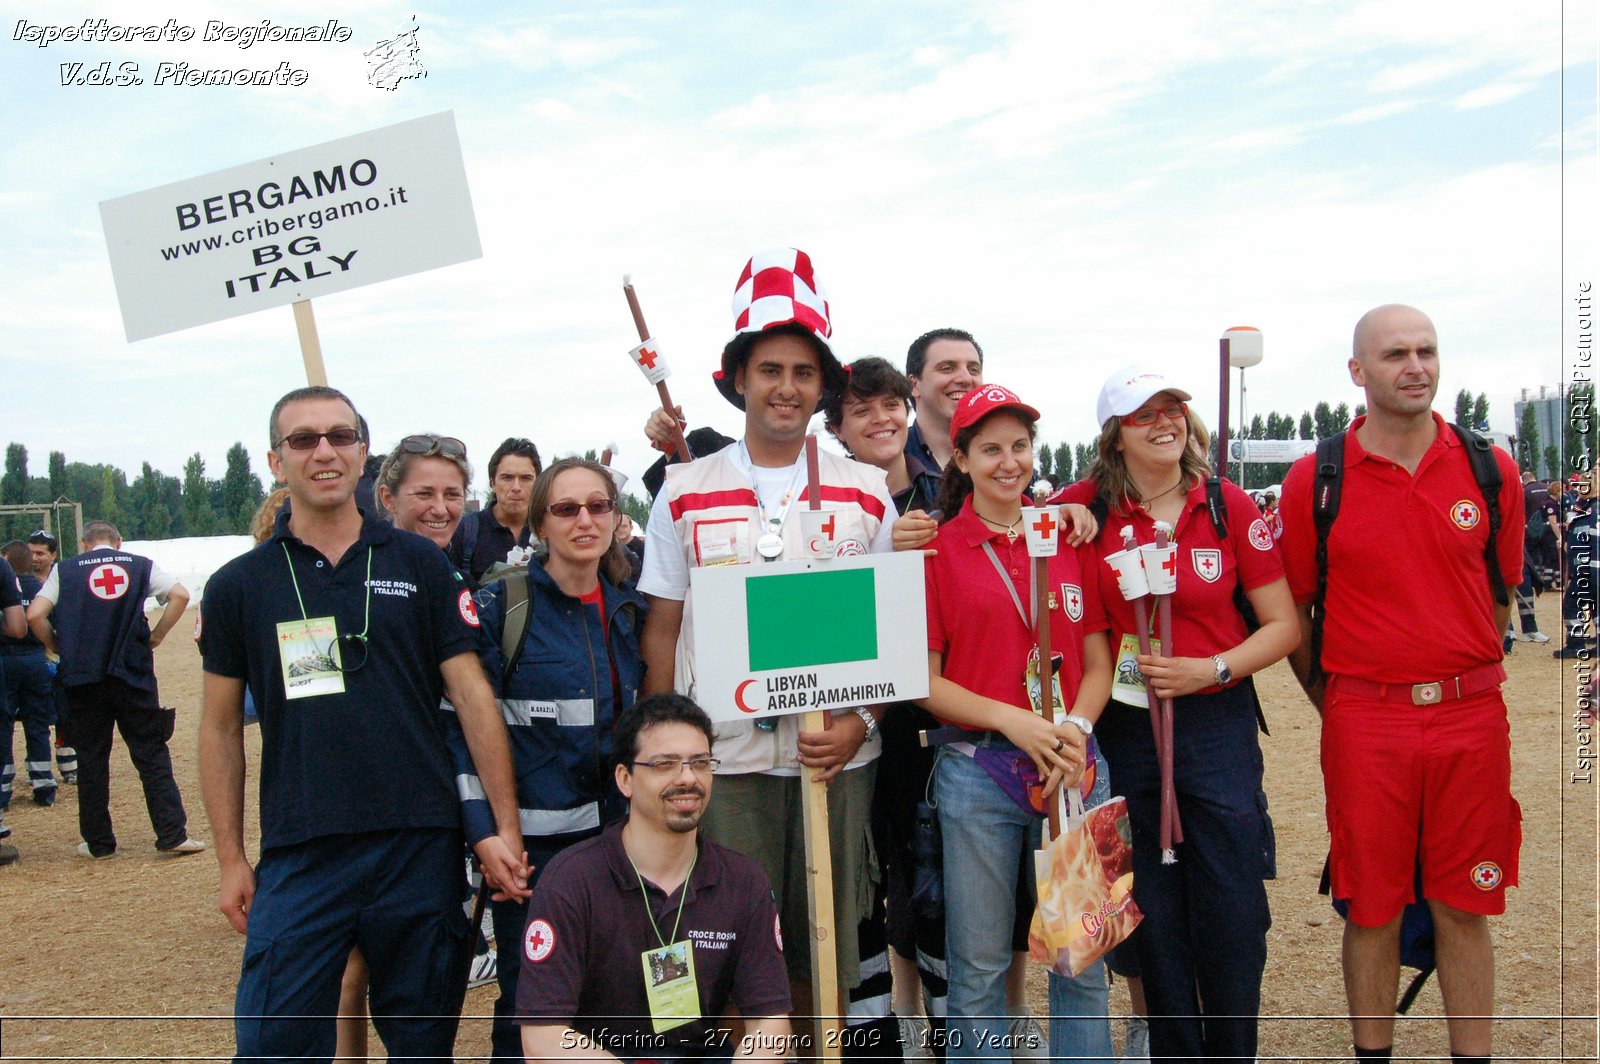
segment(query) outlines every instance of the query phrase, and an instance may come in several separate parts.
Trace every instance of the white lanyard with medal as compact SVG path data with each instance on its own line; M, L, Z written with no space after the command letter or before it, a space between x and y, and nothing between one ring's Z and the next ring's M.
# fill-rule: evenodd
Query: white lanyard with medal
M691 939L676 940L698 854L698 848L681 888L682 893L669 942L661 933L651 910L646 883L630 856L629 861L638 879L646 914L660 947L643 951L641 957L647 999L654 1031L660 1034L701 1017L693 954L693 943Z
M345 692L344 673L359 670L366 663L368 634L370 624L372 548L368 548L365 589L364 624L362 632L345 636L339 634L336 618L329 616L313 618L308 616L287 543L282 545L302 617L300 621L283 621L275 626L285 696L289 700ZM346 641L361 649L361 658L352 668L345 669L340 644Z
M757 541L756 550L762 558L769 561L778 559L782 555L784 548L781 530L795 499L802 468L797 460L787 488L779 501L779 508L776 514L769 516L761 499L759 491L755 491L758 514L763 530ZM740 441L740 453L754 489L756 485L753 462L745 444Z
M784 542L781 535L781 529L795 500L802 468L798 458L788 485L778 504L779 508L776 514L769 516L761 500L752 461L745 443L741 440L739 445L741 456L755 495L759 521L764 530L757 540L756 549L760 557L767 561L777 560L784 552ZM777 718L766 717L755 721L755 728L768 732L776 731Z
M1025 629L1032 635L1038 628L1039 584L1038 559L1029 558L1030 604L1033 613L1025 610L1015 587L995 552L991 542L986 540L982 547L1009 594ZM1042 688L1040 682L1040 648L1037 644L1030 649L1025 671L1025 688L1034 711L1042 713ZM1051 671L1053 702L1054 707L1064 707L1064 701L1057 676L1053 667ZM1046 610L1055 606L1055 594L1050 592Z

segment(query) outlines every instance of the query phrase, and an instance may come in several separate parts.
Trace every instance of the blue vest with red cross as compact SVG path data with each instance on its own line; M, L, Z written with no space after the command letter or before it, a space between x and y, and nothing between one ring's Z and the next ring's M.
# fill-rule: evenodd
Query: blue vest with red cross
M143 607L148 591L152 564L149 559L117 550L93 550L58 563L59 598L54 611L61 661L58 676L66 687L97 683L111 676L141 690L157 690L149 631Z

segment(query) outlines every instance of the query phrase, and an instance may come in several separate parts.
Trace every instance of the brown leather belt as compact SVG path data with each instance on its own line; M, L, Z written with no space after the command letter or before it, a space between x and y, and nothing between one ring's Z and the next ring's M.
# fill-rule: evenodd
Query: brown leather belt
M1341 693L1358 698L1426 706L1467 697L1496 688L1506 679L1506 673L1503 664L1497 663L1478 668L1457 676L1431 682L1414 684L1394 683L1385 684L1346 675L1335 676L1334 682Z

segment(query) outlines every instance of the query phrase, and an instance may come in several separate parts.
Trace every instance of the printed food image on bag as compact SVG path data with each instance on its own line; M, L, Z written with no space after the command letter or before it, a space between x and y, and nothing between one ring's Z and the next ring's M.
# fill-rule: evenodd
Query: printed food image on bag
M1085 812L1081 819L1035 854L1038 905L1029 932L1029 957L1067 976L1079 975L1111 948L1126 939L1143 917L1131 895L1133 881L1131 831L1125 800L1118 797Z

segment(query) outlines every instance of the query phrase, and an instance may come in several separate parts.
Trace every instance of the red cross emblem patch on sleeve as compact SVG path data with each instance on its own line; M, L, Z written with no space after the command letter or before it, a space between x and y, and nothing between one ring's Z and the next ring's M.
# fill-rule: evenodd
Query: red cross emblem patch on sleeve
M112 601L120 598L127 592L130 581L126 570L120 565L113 563L107 563L96 567L90 575L89 586L92 593L102 600Z
M1475 866L1471 874L1474 886L1483 891L1491 891L1498 887L1502 880L1502 872L1499 866L1494 862L1484 861Z

